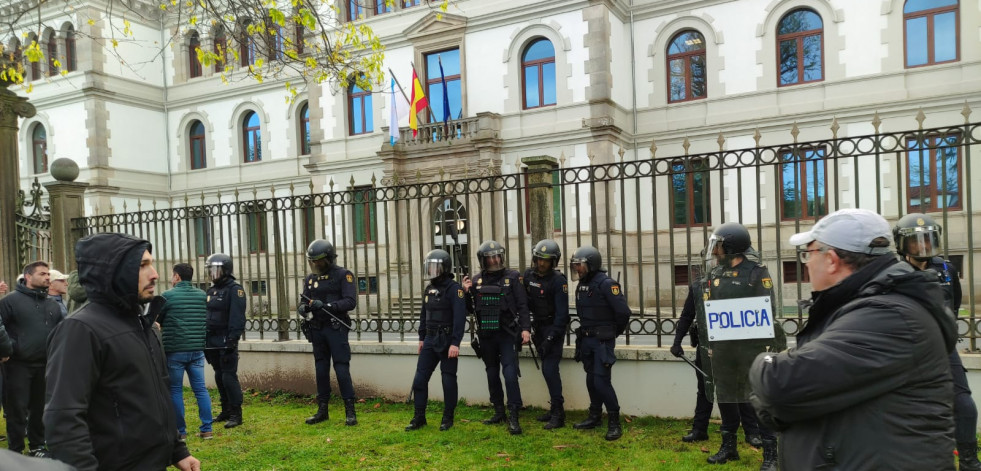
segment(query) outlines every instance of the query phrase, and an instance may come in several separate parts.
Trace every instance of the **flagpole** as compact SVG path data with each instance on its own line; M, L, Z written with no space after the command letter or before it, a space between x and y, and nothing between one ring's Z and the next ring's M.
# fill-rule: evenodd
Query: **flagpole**
M406 101L406 102L411 104L411 100L410 99L406 94L400 83L395 75L391 70L389 67L388 69L391 77L395 82Z
M437 122L435 115L431 108L427 98L427 111L428 111L433 123ZM415 69L414 63L410 60L410 64L414 72L418 75L417 71ZM423 89L424 93L426 92L425 88ZM421 82L420 85L422 85Z

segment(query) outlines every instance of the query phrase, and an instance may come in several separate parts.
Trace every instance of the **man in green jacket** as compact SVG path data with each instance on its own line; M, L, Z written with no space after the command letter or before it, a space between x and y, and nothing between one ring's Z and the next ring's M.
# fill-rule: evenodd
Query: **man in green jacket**
M183 384L184 371L188 373L189 382L196 397L201 425L197 436L203 439L213 438L211 400L205 385L205 370L206 308L207 298L205 292L192 286L193 267L185 263L174 265L171 282L175 287L161 294L167 301L162 310L159 322L170 375L170 388L179 432L182 439L186 438L186 423L184 419Z

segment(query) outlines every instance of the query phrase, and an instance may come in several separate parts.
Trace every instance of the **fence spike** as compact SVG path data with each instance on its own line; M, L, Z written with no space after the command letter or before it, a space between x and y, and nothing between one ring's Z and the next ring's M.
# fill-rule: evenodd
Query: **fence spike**
M685 153L686 156L689 155L690 142L688 136L686 136L683 142L683 146Z
M717 138L717 142L719 146L719 150L723 152L724 148L725 139L722 133L720 131Z
M349 183L351 187L355 186L355 180L352 173Z
M560 152L559 163L560 161L560 167L564 167L564 164L566 160L566 157L563 149L563 151Z
M791 135L792 135L794 140L792 141L796 144L798 141L798 136L800 132L796 121L795 121L792 127L791 131Z
M421 181L422 177L421 172L418 168L415 177L417 182ZM492 168L492 166L488 166L491 168Z
M142 203L141 199L137 199L137 212L143 211L142 210Z
M875 134L879 134L879 126L880 126L882 122L877 111L874 114L872 122L874 129Z
M758 127L757 127L754 132L754 136L753 137L755 142L755 146L758 147L760 146L761 134Z
M445 172L443 167L440 167L438 171L440 181L441 180L443 180L445 175Z
M293 194L295 190L295 187L293 182L290 182L289 189L291 194Z
M625 151L621 145L618 152L620 159L621 164L623 162L623 158L625 153Z
M374 173L372 173L371 182L372 186L375 186L376 184L376 177Z
M333 178L331 177L328 183L331 193L333 190L333 188L335 184Z
M918 130L922 131L923 129L923 121L924 123L926 117L922 109L923 108L920 108L916 116L916 120L918 123Z
M655 158L657 147L654 140L653 139L651 145L649 149L651 154L651 158Z
M969 116L971 115L972 111L970 107L968 105L966 100L963 108L961 112L965 119L965 124L969 124L970 120Z
M593 154L589 154L587 155L589 162L590 160L590 165L592 165L595 156Z
M832 130L833 138L833 139L837 139L837 132L840 128L838 123L836 117L833 117L832 125L831 125L830 129Z

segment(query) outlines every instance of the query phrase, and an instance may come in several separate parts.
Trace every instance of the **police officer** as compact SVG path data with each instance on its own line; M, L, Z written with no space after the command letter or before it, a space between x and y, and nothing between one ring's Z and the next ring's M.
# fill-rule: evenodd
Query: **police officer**
M623 435L619 419L619 404L612 382L612 367L616 360L614 352L616 337L624 333L629 322L630 312L626 299L618 282L610 278L602 267L602 257L599 251L591 246L582 246L575 251L570 260L570 267L573 271L573 279L578 281L575 297L577 310L581 325L576 331L576 359L582 361L586 376L586 385L590 400L588 417L584 421L574 424L574 429L591 429L600 425L604 403L608 414L608 428L605 440L617 440Z
M532 266L525 271L523 278L532 320L532 340L541 358L543 375L549 392L551 405L550 411L539 417L539 421L546 422L544 429L549 430L565 426L564 399L562 393L562 384L559 372L564 337L569 320L568 287L566 277L556 268L561 258L561 250L556 242L547 239L537 242L532 251Z
M930 216L920 213L912 213L900 218L893 230L897 251L901 259L917 270L932 270L936 272L944 292L945 304L956 316L961 304L962 294L958 273L951 262L942 258L942 247L941 243L942 227ZM950 364L954 387L955 436L960 470L981 471L981 464L977 457L977 446L976 431L978 414L966 377L966 372L956 348L950 354Z
M335 263L337 255L333 244L323 239L317 239L308 246L307 259L313 272L305 278L301 300L297 311L306 319L308 339L312 344L315 361L318 409L316 413L305 421L309 426L328 420L328 403L331 394L329 376L331 361L333 360L337 382L345 405L346 425L352 426L357 424L355 409L355 395L350 372L350 361L351 357L348 335L352 324L348 312L356 308L357 302L355 281L351 272Z
M522 406L518 377L517 347L529 343L531 326L526 293L518 271L505 268L505 247L492 240L481 243L476 254L482 271L472 279L464 278L463 287L471 296L468 302L468 311L475 315L478 331L478 341L487 376L490 399L495 411L492 417L483 421L486 425L496 424L507 421L509 433L516 435L522 432L519 422L519 411ZM505 414L504 395L500 377L502 370L507 391L507 404L510 415Z
M437 249L429 252L423 260L424 276L431 280L425 291L419 327L419 356L416 373L412 385L415 401L415 413L405 431L416 430L427 424L425 414L428 397L428 384L437 364L440 364L444 397L444 410L439 431L445 431L451 428L454 422L454 413L458 398L457 375L459 349L464 333L466 321L466 302L462 286L453 279L451 257L446 251Z
M206 359L214 368L215 380L220 396L221 412L214 421L225 421L224 428L231 428L241 425L243 421L242 412L243 395L237 372L239 359L238 344L245 327L245 315L246 303L245 292L233 275L233 260L226 254L216 253L207 258L206 265L213 283L207 292Z
M751 251L751 238L748 230L741 223L731 222L720 225L712 234L707 252L716 264L708 273L706 287L702 297L706 300L727 299L760 296L772 296L772 280L766 267L747 257L746 254ZM745 403L719 402L719 408L722 421L722 444L718 452L707 459L709 463L720 464L739 459L736 443L736 434L740 421L740 407L752 407ZM760 471L777 470L777 443L775 433L760 422L758 428L762 439L763 459ZM781 336L783 331L775 325L776 335Z

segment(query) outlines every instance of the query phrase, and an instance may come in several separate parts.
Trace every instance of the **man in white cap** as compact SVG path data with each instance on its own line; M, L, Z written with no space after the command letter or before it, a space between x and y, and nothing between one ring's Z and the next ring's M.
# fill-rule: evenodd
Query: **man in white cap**
M62 318L67 317L68 311L64 297L68 292L68 275L54 269L49 270L50 276L50 285L48 291L49 297L57 302L61 310Z
M891 249L891 226L879 214L863 209L842 209L822 218L810 231L792 235L789 243L797 247L800 261L806 264L813 290L807 323L797 336L797 347L781 353L761 353L754 361L749 378L753 391L751 400L761 419L780 430L781 471L824 469L872 470L953 469L953 394L948 355L956 340L956 326L945 305L937 277L899 263Z

